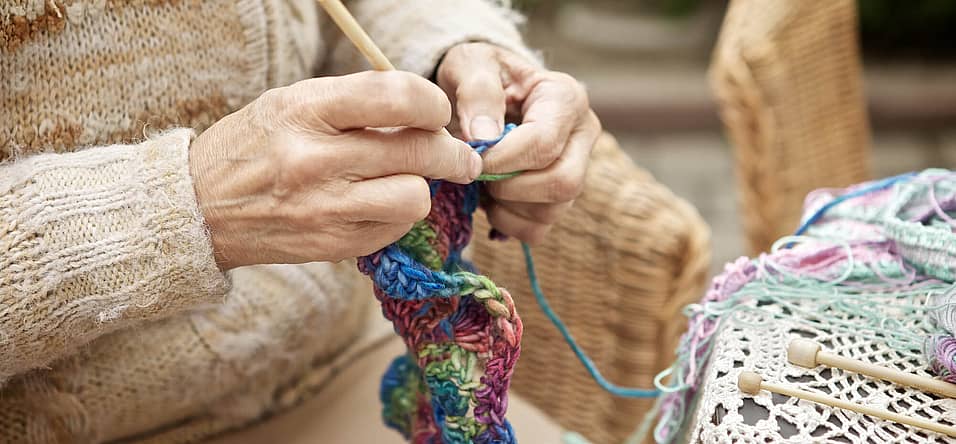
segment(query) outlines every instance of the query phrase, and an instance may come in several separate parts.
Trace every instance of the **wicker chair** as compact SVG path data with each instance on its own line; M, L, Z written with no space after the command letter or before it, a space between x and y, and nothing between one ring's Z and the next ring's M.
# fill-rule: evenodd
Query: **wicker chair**
M710 76L724 122L736 156L738 189L743 221L751 253L763 252L779 237L791 233L798 223L804 196L811 190L823 187L842 187L869 179L869 131L861 78L861 64L858 46L855 0L829 0L769 2L757 0L731 0L713 56Z
M649 387L655 374L671 364L677 341L687 324L680 312L684 305L700 299L710 262L709 231L696 210L635 166L607 134L595 149L584 193L570 212L553 230L544 244L533 249L544 293L604 375L616 384ZM478 267L513 293L525 324L522 356L516 372L513 389L565 427L580 433L595 443L619 443L634 430L652 402L612 397L595 384L536 304L529 287L520 249L515 241L495 242L486 240L487 222L478 216L472 254Z

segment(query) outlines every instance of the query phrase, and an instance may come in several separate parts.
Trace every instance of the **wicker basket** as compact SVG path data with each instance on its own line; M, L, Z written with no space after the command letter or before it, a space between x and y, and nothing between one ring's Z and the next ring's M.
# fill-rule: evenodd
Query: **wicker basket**
M650 387L655 374L671 364L678 337L686 329L686 321L679 311L686 304L700 299L710 261L709 231L695 210L634 165L610 136L605 136L596 147L584 193L570 212L534 251L542 286L551 303L604 375L619 385ZM577 431L596 443L620 443L640 422L652 402L617 398L609 395L595 384L536 304L531 294L520 248L516 241L492 242L485 239L488 223L478 216L473 254L479 269L510 290L515 297L525 324L522 355L514 380L514 390L571 430Z
M842 187L868 179L869 133L861 76L861 65L858 47L855 0L781 1L733 0L730 4L714 54L710 75L720 108L720 112L735 150L739 196L744 226L752 254L764 251L779 237L792 233L799 220L804 197L808 192L821 187Z

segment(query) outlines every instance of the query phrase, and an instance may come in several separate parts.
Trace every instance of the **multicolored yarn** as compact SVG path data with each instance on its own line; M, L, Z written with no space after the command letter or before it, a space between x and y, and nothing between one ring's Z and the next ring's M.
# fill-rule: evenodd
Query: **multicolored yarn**
M657 442L668 443L675 439L702 378L702 372L714 345L712 340L724 322L737 312L758 311L773 318L789 313L789 318L817 327L858 336L898 349L922 353L929 369L945 381L956 382L956 229L952 212L956 211L956 173L943 170L931 170L863 184L846 190L820 190L808 196L806 217L798 235L779 240L770 252L755 259L741 258L727 265L700 303L686 307L690 327L679 343L677 361L655 380L664 395L655 407L661 413L654 435ZM813 301L825 305L826 310L808 313L799 301ZM847 323L848 318L862 319L867 327L861 330L859 322ZM892 303L893 316L882 308ZM671 383L665 386L662 381L669 376ZM768 310L771 305L785 310Z
M510 294L486 277L476 273L472 265L463 260L461 254L471 237L473 213L479 203L480 183L462 185L432 180L432 208L430 214L399 241L371 255L359 259L359 269L371 277L385 317L392 321L395 332L404 339L408 353L394 360L383 377L380 390L384 421L414 443L485 443L504 444L516 442L512 427L505 418L508 402L508 390L514 367L519 356L522 325ZM471 146L481 153L499 142L515 125L509 125L497 140L473 142ZM480 181L497 180L511 175L479 176Z

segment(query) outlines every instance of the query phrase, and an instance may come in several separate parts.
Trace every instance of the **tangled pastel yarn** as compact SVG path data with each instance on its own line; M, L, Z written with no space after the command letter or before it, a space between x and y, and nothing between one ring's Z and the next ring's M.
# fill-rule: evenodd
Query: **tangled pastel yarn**
M945 381L956 382L956 222L956 171L928 170L861 184L844 190L819 190L808 196L805 216L797 235L779 239L770 252L753 259L743 257L727 265L723 274L715 278L703 300L684 309L689 318L689 328L676 351L678 360L657 378L670 377L670 386L660 386L665 393L656 407L660 413L654 435L656 442L669 443L678 440L714 347L717 334L727 320L740 313L761 313L753 318L782 319L821 330L877 343L910 357L921 357L929 371ZM639 442L644 434L642 429L629 442ZM750 321L749 327L762 327Z
M508 390L514 367L520 353L522 325L510 294L476 271L461 255L472 234L472 216L478 205L481 183L461 185L432 180L432 208L426 219L415 224L411 231L397 242L371 255L359 259L359 269L372 278L376 297L381 303L383 313L407 345L407 353L393 360L382 380L380 393L385 423L415 443L515 443L514 432L504 416L508 405ZM480 153L499 142L514 126L510 124L499 139L470 143ZM507 176L478 178L482 180L494 180Z

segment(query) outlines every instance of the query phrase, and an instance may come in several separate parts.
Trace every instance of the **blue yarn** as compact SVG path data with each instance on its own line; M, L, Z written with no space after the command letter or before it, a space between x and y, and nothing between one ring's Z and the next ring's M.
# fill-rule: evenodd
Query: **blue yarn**
M605 379L592 361L579 346L561 319L552 309L548 303L540 287L535 271L534 263L530 248L526 243L522 242L522 247L524 254L529 281L536 300L543 312L560 332L567 343L593 379L606 391L616 396L631 398L651 398L659 396L661 392L655 389L647 389L620 387Z
M837 197L820 208L802 223L795 233L796 237L802 235L815 223L824 216L826 212L842 202L874 192L888 188L898 183L904 182L909 180L916 176L917 172L910 172L876 181L867 186L846 194ZM791 243L786 246L790 247L794 244Z
M420 300L435 297L451 297L459 293L463 283L461 279L451 274L431 270L419 263L394 244L383 249L379 257L381 262L372 277L377 286L390 295L405 300ZM367 264L368 269L373 269L372 264ZM369 256L362 259L370 262Z
M504 130L501 135L494 139L482 140L478 140L467 142L468 145L475 149L478 154L483 154L486 150L495 145L503 139L506 135L517 127L517 124L509 123L505 125Z
M392 391L403 386L404 382L411 374L415 374L414 378L418 378L419 371L417 366L411 361L407 355L402 355L393 360L384 374L380 385L379 394L380 401L385 405L389 405L389 401ZM383 411L383 419L387 426L396 430L403 434L406 439L410 437L404 432L406 425L394 423L390 419L386 411Z
M516 443L516 437L512 426L506 418L501 426L492 424L485 432L478 435L475 440L474 444L512 444Z

